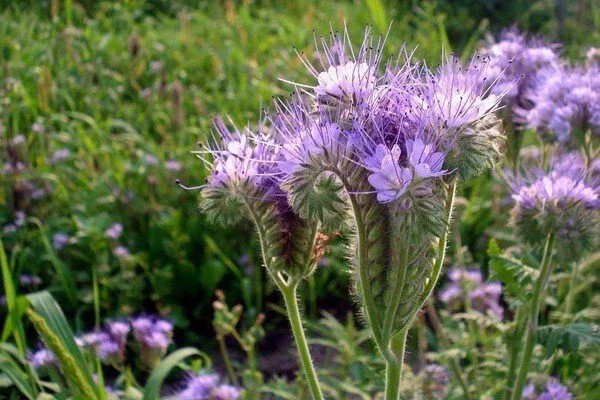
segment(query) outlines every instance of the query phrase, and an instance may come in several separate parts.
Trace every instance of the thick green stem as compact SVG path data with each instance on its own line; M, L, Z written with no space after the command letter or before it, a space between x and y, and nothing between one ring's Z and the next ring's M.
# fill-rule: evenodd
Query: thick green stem
M324 398L319 385L318 380L310 354L307 342L302 325L296 294L297 283L293 283L285 287L280 287L284 300L292 331L297 347L303 371L308 383L312 396L314 400L321 400Z
M535 285L530 309L530 313L526 328L526 341L518 376L511 397L512 400L520 400L527 376L531 362L536 339L536 334L538 323L538 317L542 295L551 272L551 264L552 256L555 240L555 233L551 231L546 240L540 273Z
M385 400L396 400L400 398L400 388L402 373L402 364L395 362L386 362L386 369L385 373L386 378L385 385Z
M408 331L408 325L406 328L399 332L391 339L391 343L390 345L392 353L395 355L395 359L389 360L386 359L386 371L385 394L385 400L399 400L400 396L402 373L403 364L406 344Z

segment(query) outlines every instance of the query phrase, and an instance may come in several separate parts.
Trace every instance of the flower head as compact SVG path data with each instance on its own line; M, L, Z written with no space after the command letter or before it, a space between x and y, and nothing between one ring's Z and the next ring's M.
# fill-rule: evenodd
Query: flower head
M484 282L482 274L479 270L464 270L457 268L453 268L448 273L449 282L439 294L439 299L446 304L451 309L455 310L461 307L464 303L466 292L468 292L472 308L484 314L489 312L496 316L498 319L502 319L504 315L504 310L500 303L500 299L502 294L502 285L498 282Z
M526 101L533 106L517 110L518 115L528 127L536 131L546 140L557 140L561 143L568 143L575 132L580 140L587 129L591 129L596 135L600 135L600 70L596 64L585 69L577 67L562 67L544 71L536 76L535 86L526 92Z
M189 378L186 384L186 388L181 392L179 393L178 398L181 400L208 400L213 392L217 387L219 383L219 379L218 375L212 374L203 374L199 375L194 375Z
M450 374L443 366L436 364L428 364L421 373L423 384L423 391L427 398L443 398L446 394L448 388L448 384L450 380Z
M525 94L535 85L536 77L540 71L559 67L559 60L554 48L537 39L529 39L515 29L511 29L503 32L497 41L492 41L481 51L482 55L489 58L489 65L486 72L487 82L496 82L491 93L498 94L504 93L502 104L509 106L526 106Z
M38 350L30 354L28 358L33 367L37 370L47 367L54 366L58 366L58 360L53 352L46 348L43 347Z
M525 174L512 178L511 184L513 191L512 198L514 202L514 206L511 212L512 222L520 236L531 243L540 243L551 231L556 233L557 240L562 244L558 248L568 248L571 255L580 254L595 243L597 239L598 219L598 211L600 207L598 180L586 166L582 156L576 153L568 153L554 159L547 172L537 169L528 170Z

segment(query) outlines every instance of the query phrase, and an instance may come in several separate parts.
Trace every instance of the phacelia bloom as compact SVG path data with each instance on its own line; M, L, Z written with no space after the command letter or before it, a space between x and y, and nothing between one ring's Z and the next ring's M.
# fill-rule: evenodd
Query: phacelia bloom
M49 161L51 165L52 164L57 164L68 159L71 155L71 151L68 149L65 148L55 151Z
M502 319L504 314L504 310L500 303L502 292L502 285L498 282L492 282L488 283L483 281L483 277L480 271L476 270L463 270L456 268L452 268L448 273L449 283L439 292L439 299L446 304L452 310L460 309L464 304L465 291L469 291L469 298L473 309L485 314L489 312L496 316L498 319Z
M536 391L536 385L530 383L523 389L522 396L522 400L572 400L573 396L566 387L562 385L554 378L551 378L546 380L545 386L538 391Z
M25 138L22 134L14 136L11 140L11 145L14 146L19 146L25 143Z
M133 335L139 346L140 354L142 361L146 367L153 367L156 362L166 353L168 347L172 341L173 331L173 326L170 322L160 318L152 316L140 316L131 320L131 324Z
M147 154L144 156L144 160L146 164L151 165L153 166L158 164L159 162L158 158L151 154Z
M21 286L29 288L35 288L41 285L42 281L40 277L36 275L26 274L24 274L19 277L19 282Z
M121 235L123 231L123 225L119 223L115 223L106 230L106 236L110 238L110 239L117 240Z
M532 244L540 244L551 231L556 233L557 249L568 249L562 254L580 257L585 250L594 246L598 235L598 211L600 207L598 178L593 176L592 171L587 168L584 158L575 152L556 157L551 163L548 171L533 169L520 176L512 178L510 183L512 187L514 206L511 212L511 222L521 237Z
M524 107L527 103L525 95L535 84L538 73L543 70L558 68L560 64L558 56L553 48L536 39L528 39L513 28L502 33L498 41L492 41L481 51L482 55L489 58L489 63L486 73L487 81L495 84L491 92L495 94L504 94L502 104L511 107L515 106Z
M119 258L127 258L131 254L129 250L126 247L122 246L117 246L114 250L114 254Z
M56 233L53 237L53 245L54 249L59 250L60 250L67 246L70 240L70 236L68 234L59 232L60 233Z
M178 398L181 400L206 400L211 399L211 395L213 392L219 385L219 379L218 375L212 374L203 374L201 375L194 375L189 378L185 389L179 393Z
M181 170L182 168L182 166L180 162L175 160L167 160L169 161L165 162L165 167L167 170L176 172Z
M241 391L237 388L233 386L226 384L222 384L213 390L211 394L211 399L216 400L238 400L241 396Z
M428 364L421 373L422 383L422 389L426 398L442 398L446 395L450 378L449 372L443 366L436 364Z
M320 72L317 76L318 85L313 89L318 99L327 101L327 96L339 100L356 103L361 101L372 92L376 83L373 67L365 62L357 63L349 60L347 63L329 67L326 71Z
M35 352L30 354L28 358L33 367L37 370L44 369L42 368L53 366L58 366L58 360L52 351L46 348L41 348Z
M572 400L573 398L572 394L568 391L566 387L562 386L558 381L552 379L547 382L545 388L546 390L538 398L538 400Z
M540 134L544 140L556 140L562 143L568 143L574 134L578 140L582 144L584 135L589 128L596 135L600 135L600 70L597 64L584 69L577 67L564 67L545 71L537 75L535 86L526 93L526 99L533 107L517 110L520 117L527 126Z

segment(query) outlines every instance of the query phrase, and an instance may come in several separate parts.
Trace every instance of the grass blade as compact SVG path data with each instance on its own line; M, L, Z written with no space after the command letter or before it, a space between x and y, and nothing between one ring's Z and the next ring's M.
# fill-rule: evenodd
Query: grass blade
M86 384L94 390L95 398L100 398L98 389L94 382L92 375L79 348L75 342L73 333L69 326L63 313L59 306L51 295L45 291L34 293L27 296L33 308L46 324L50 334L55 336L58 341L57 345L61 345L68 356L72 357L75 371L72 372L81 374ZM61 354L55 354L60 359ZM38 326L35 326L39 333ZM51 343L45 343L49 346ZM44 337L46 341L49 339Z
M164 380L171 371L174 368L182 362L186 358L196 355L203 355L200 351L191 347L187 347L178 350L172 353L163 360L153 371L148 380L144 389L143 400L159 400L159 393Z

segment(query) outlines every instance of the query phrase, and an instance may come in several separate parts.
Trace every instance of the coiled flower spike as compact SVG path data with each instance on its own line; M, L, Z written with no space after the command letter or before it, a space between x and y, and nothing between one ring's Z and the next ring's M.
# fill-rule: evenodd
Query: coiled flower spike
M455 59L447 60L437 73L415 65L406 51L403 59L385 64L384 72L380 70L383 39L373 40L368 30L358 52L347 47L347 35L332 34L330 44L325 41L316 47L331 50L319 69L303 59L309 70L317 79L317 85L295 84L299 93L289 102L280 104L272 123L275 135L284 142L276 146L285 148L280 165L282 186L289 194L291 206L301 215L311 221L317 220L326 225L336 220L350 225L355 237L350 251L355 267L355 282L366 320L372 328L374 339L387 364L386 399L398 398L400 375L407 332L414 317L434 288L441 270L457 177L466 179L480 174L495 163L499 155L503 135L496 115L501 96L491 95L489 85L484 85L485 63L476 58L465 68ZM323 88L322 70L337 78L337 87L330 82ZM322 199L334 199L328 203Z
M274 137L244 129L243 133L236 129L230 130L221 119L217 118L214 124L220 139L214 138L209 147L196 153L211 166L212 173L201 188L201 207L208 216L227 224L242 220L247 217L254 223L260 240L263 261L268 273L282 292L304 372L314 398L319 400L323 398L311 360L299 313L296 294L298 284L312 273L316 267L315 251L314 249L319 225L317 221L309 223L294 211L288 201L288 197L281 187L281 175L280 168L284 150ZM212 161L204 158L207 154L212 156Z

